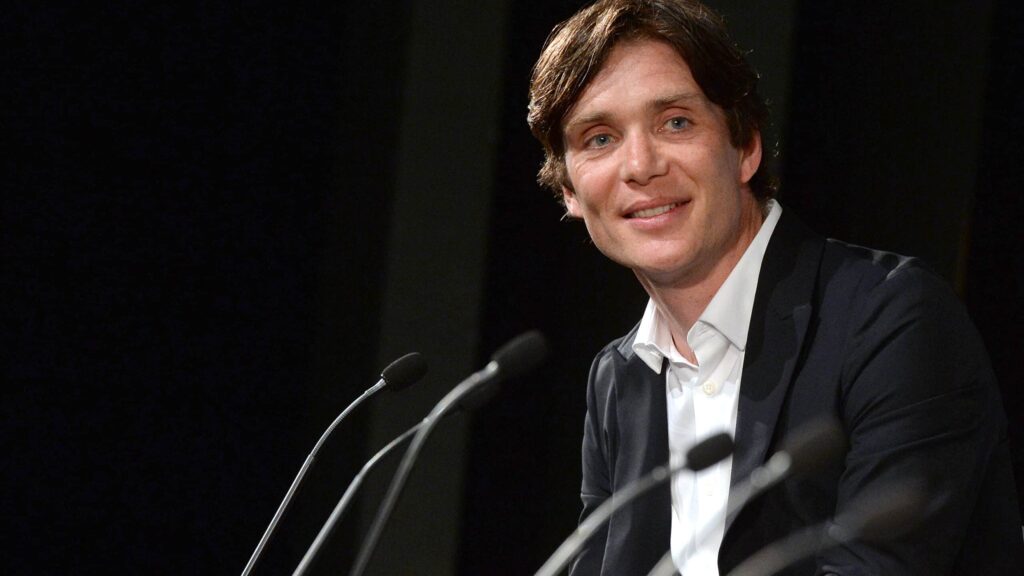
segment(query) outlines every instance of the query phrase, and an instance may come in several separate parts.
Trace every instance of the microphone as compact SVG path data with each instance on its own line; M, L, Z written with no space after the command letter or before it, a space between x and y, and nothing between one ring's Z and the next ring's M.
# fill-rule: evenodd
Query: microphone
M748 502L789 477L802 475L820 468L846 452L846 438L838 422L832 418L821 418L803 425L786 438L781 449L772 455L766 463L754 469L747 478L731 488L726 514L726 528L730 525L738 513ZM677 573L670 549L647 575L650 576L670 576ZM694 538L699 545L708 536L708 524Z
M698 443L688 451L683 464L673 467L663 465L656 468L643 477L633 482L614 494L591 513L557 549L538 571L535 576L553 576L559 573L579 552L582 547L593 534L610 519L613 513L638 497L671 479L673 475L685 469L695 472L705 469L731 455L733 451L733 441L730 435L724 432L712 436Z
M428 437L441 419L450 411L466 401L473 402L495 393L498 383L502 380L518 376L531 370L543 359L547 352L547 341L539 331L531 331L518 336L499 349L484 368L474 373L460 383L439 401L420 425L395 474L383 501L358 554L350 576L362 576L385 526L411 472L416 460Z
M410 386L421 379L427 373L427 365L421 354L417 352L411 352L399 358L384 368L381 374L381 378L375 386L383 387L387 386L390 391L397 392Z
M301 576L305 574L316 558L322 547L341 519L345 511L354 499L355 494L361 485L365 477L376 465L382 459L398 446L402 444L414 435L424 423L420 422L403 433L381 449L369 460L365 464L351 482L329 517L306 552L293 573L293 576Z
M321 448L338 425L352 410L381 389L386 387L396 391L406 388L423 377L427 370L426 362L418 352L412 352L401 357L390 364L383 370L377 383L368 389L340 413L321 436L305 460L270 522L243 571L241 576L249 576L259 560L263 551L276 531L277 526Z
M777 452L764 464L753 470L746 480L733 487L729 500L726 517L727 527L739 512L748 502L789 477L800 476L826 465L845 453L847 448L845 435L837 421L831 418L822 418L803 425L784 441L782 449Z
M763 548L736 567L726 576L770 576L800 560L829 548L845 544L854 540L886 540L907 531L919 522L926 506L922 481L910 480L885 486L859 498L850 504L847 510L832 521L804 528Z
M408 440L422 427L425 421L421 421L397 437L377 452L371 459L367 461L359 472L353 479L309 548L294 571L292 576L304 576L316 558L323 546L334 530L353 500L355 494L361 486L367 474L386 456L394 449ZM478 389L463 398L456 410L472 411L487 402L497 390L494 386L485 390Z

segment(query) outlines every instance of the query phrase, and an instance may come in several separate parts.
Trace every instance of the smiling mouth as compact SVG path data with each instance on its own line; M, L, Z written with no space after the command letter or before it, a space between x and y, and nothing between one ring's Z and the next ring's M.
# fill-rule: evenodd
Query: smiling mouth
M626 217L631 219L636 218L650 218L664 214L683 204L683 202L676 202L673 203L653 208L641 210L626 215Z

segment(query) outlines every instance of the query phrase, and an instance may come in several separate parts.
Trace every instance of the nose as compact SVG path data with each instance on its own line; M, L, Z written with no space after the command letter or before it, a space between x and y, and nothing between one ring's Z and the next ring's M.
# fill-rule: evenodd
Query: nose
M632 182L642 185L648 184L652 179L665 173L667 168L667 162L660 152L652 135L640 133L628 136L622 148L623 154L621 165L621 178L626 182Z

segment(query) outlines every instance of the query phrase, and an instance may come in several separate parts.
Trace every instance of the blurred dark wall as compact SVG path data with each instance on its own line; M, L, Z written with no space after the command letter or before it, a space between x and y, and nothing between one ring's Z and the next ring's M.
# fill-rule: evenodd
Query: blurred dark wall
M7 573L239 573L310 447L341 408L374 382L383 363L407 348L430 350L435 371L413 403L383 397L353 416L329 445L268 552L260 574L289 572L353 474L392 429L404 427L459 376L483 364L493 350L522 329L541 328L552 340L553 356L533 377L510 383L499 398L442 434L412 481L404 509L416 511L386 534L374 574L407 564L409 573L520 574L534 571L576 523L585 375L594 352L638 320L646 298L630 273L607 262L534 179L542 154L524 124L528 73L550 28L582 3L535 0L431 12L427 3L394 2L288 8L273 4L11 7L0 28L16 47L3 52L7 106L0 110L6 152L2 220L4 493ZM1022 273L1021 120L1022 9L1008 0L986 3L954 2L944 9L877 2L850 8L835 2L787 3L787 16L760 17L728 1L719 4L764 75L779 111L784 203L822 233L921 256L959 287L989 346L1014 424L1019 426ZM394 463L372 476L364 508L351 513L318 568L328 574L346 566ZM480 88L480 107L458 100ZM456 208L461 195L484 195Z
M993 11L989 50L988 79L985 85L985 102L980 146L977 152L977 177L963 254L966 260L962 274L965 301L987 347L1003 393L1004 407L1009 419L1009 430L1020 503L1024 518L1024 363L1019 355L1024 345L1024 238L1021 222L1024 217L1024 196L1020 192L1024 179L1024 104L1024 7L1018 3L998 2Z
M61 4L11 6L0 25L15 49L4 51L4 131L3 257L5 486L6 573L239 573L307 451L336 412L375 380L378 319L387 229L399 98L406 24L402 3L375 3L375 7L325 5L313 12L267 3L111 5ZM366 424L356 419L329 449L267 557L265 567L279 573L295 564L285 550L305 546L319 525L324 497L354 473L367 449L360 439Z
M858 244L876 246L924 258L936 271L952 281L965 271L960 248L966 238L978 168L993 17L992 2L903 2L896 4L870 3L862 5L824 1L804 4L796 30L795 67L791 120L787 128L788 155L782 198L824 234Z

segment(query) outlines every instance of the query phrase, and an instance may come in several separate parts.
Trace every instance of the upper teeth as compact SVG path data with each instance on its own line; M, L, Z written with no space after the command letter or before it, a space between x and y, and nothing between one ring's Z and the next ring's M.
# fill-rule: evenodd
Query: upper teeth
M656 216L667 212L681 204L677 202L659 207L636 211L631 216L635 218L647 218Z

